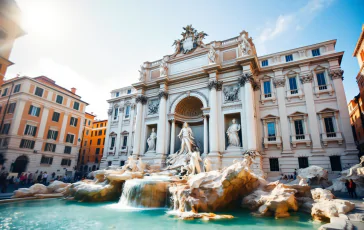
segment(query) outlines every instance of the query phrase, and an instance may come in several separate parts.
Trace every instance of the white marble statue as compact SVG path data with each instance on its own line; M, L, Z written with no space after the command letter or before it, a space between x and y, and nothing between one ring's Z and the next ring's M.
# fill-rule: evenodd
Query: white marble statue
M239 52L243 58L244 55L245 56L251 55L252 49L251 51L251 47L249 43L246 38L246 35L241 37L242 39L242 40L238 47L239 51Z
M212 163L210 159L211 158L205 157L204 162L203 160L204 164L204 171L207 172L211 171L212 169Z
M210 45L210 49L208 54L208 58L209 64L216 64L216 53L215 49L213 45Z
M152 131L148 139L147 140L148 148L148 152L155 151L156 149L156 141L157 135L155 131L155 128L152 128Z
M140 68L142 69L138 70L140 75L139 77L139 81L144 81L145 80L146 72L146 71L143 65L140 66Z
M168 72L168 66L166 62L164 61L166 60L162 60L161 64L160 65L160 76L166 76Z
M195 152L190 153L190 159L189 166L191 170L191 174L194 175L200 173L201 173L201 169L200 162L202 162L202 160L198 151L193 151Z
M240 124L237 124L235 119L233 119L231 124L226 133L227 133L228 139L229 144L228 147L240 147L240 142L239 133L238 133L240 130Z
M180 150L178 154L187 153L192 153L192 147L194 144L194 139L192 130L188 125L186 122L183 125L183 127L178 135L181 141L181 146Z

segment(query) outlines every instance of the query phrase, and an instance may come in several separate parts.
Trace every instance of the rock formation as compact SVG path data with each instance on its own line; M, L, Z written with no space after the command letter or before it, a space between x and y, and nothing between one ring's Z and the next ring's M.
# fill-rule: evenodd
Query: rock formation
M21 188L17 190L14 191L14 196L13 194L12 198L17 198L32 197L36 195L45 194L57 194L61 193L67 188L71 185L70 184L59 181L54 181L48 186L46 186L42 184L35 184L33 185L29 188Z

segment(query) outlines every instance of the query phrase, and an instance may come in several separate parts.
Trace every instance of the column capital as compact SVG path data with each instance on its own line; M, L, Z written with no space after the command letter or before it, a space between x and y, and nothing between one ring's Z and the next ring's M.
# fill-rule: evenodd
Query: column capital
M309 74L305 74L300 76L300 80L302 84L309 83L311 83L313 80L313 74L311 73L307 73Z
M164 90L160 90L160 92L158 94L159 99L163 99L161 98L167 99L168 97L168 92Z
M222 89L222 87L223 81L213 80L211 82L210 80L208 84L208 88L210 91L213 87L214 88L218 91L221 91Z
M344 70L338 69L330 69L329 73L330 77L334 80L335 79L340 79L344 80L343 74L344 72Z
M245 85L247 82L251 82L254 81L253 76L251 72L248 72L244 73L238 77L238 83L240 87L245 86Z
M275 87L276 88L283 87L285 86L285 82L286 82L285 78L278 78L280 79L275 79L274 78L273 83Z
M140 104L145 105L147 103L148 99L146 96L142 95L138 95L135 100L137 104L138 103L142 103Z

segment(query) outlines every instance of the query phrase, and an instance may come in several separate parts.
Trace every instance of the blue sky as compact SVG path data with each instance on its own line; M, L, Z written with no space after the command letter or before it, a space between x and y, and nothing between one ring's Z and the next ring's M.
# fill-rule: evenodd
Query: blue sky
M191 24L199 31L205 31L209 36L205 39L205 43L215 40L224 40L238 35L242 30L246 30L253 38L259 56L337 38L336 51L345 51L342 66L345 78L344 83L348 101L359 92L355 80L359 68L356 58L351 56L364 22L364 0L329 0L291 1L287 0L277 1L262 0L246 1L203 1L155 1L87 0L16 0L23 13L23 25L28 34L20 38L16 42L10 58L16 64L8 69L6 79L14 77L18 74L32 77L45 75L53 79L59 84L67 88L76 87L79 95L90 104L86 111L96 113L99 119L107 118L107 100L110 96L109 92L114 89L129 85L137 81L139 66L145 61L153 61L173 52L172 42L180 37L182 27Z

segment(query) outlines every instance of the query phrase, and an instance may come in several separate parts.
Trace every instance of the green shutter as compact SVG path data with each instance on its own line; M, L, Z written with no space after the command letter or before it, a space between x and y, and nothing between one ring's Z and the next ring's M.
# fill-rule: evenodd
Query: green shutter
M58 131L55 131L54 140L56 140L58 136Z
M31 104L28 112L28 114L32 114L31 113L33 106Z
M75 126L77 126L78 120L79 119L75 118Z
M32 141L31 144L31 149L33 149L35 144L35 141Z
M71 160L68 160L68 166L72 165L71 164Z
M36 108L36 116L39 117L41 108Z
M24 135L28 135L27 134L29 130L29 125L26 125L26 126L25 130Z
M37 127L34 127L32 136L36 137L34 136L36 136Z
M51 165L53 161L53 158L49 158L49 164Z
M53 144L52 152L55 152L56 146L57 145Z
M21 139L20 146L20 148L23 148L24 144L24 139Z

